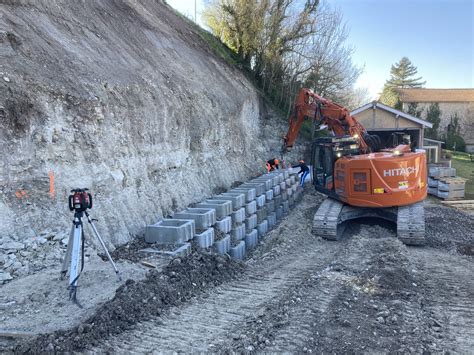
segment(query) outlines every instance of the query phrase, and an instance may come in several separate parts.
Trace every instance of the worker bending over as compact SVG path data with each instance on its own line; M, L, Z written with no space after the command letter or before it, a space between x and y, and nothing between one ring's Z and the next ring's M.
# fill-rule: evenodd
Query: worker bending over
M299 164L297 165L292 165L292 168L300 168L300 170L297 174L303 173L302 174L300 178L300 186L303 187L305 179L309 173L309 167L305 164L304 160L299 160Z
M276 170L274 169L279 169L279 160L275 158L271 159L266 162L267 172L270 172Z

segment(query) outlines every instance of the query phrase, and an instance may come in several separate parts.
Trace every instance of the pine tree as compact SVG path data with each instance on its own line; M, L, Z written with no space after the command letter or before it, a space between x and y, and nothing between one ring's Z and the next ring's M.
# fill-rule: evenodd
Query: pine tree
M427 110L426 120L433 124L432 128L426 128L425 131L425 135L427 138L438 139L438 130L441 119L441 112L438 103L431 103Z
M407 57L403 57L399 62L391 66L390 72L391 76L389 80L386 81L380 99L381 102L387 105L400 109L402 105L399 98L399 94L396 89L401 88L421 88L427 81L421 81L422 77L417 77L417 69Z

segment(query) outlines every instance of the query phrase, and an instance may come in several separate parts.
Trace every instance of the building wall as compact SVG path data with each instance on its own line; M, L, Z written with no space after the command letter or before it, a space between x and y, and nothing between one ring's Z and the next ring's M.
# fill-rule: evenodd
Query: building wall
M459 117L460 129L460 134L466 142L466 145L474 145L474 102L446 102L448 103L439 102L439 106L441 113L441 119L440 126L438 130L438 136L442 137L446 135L448 125L455 114ZM418 110L423 110L420 118L426 119L428 109L431 103L422 102L424 103L418 103ZM404 112L408 110L408 104L404 102L403 107Z
M423 141L424 133L422 125L402 117L398 117L394 114L385 110L378 108L374 109L370 108L356 114L354 116L367 130L372 132L377 131L394 131L404 129L416 130L418 131L416 140L419 147L423 147Z
M382 109L376 108L375 111L375 118L374 115L374 110L370 109L357 113L359 114L354 115L359 122L368 130L387 129L410 128L414 128L418 129L422 127L422 126L416 123L401 117L396 118L395 114L388 112Z

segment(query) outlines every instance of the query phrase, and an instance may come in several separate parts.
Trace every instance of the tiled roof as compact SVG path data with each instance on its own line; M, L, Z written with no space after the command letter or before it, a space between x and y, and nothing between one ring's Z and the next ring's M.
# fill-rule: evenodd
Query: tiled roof
M401 88L396 90L399 92L401 102L409 103L410 102L474 102L474 89L427 89L415 88L411 89L407 88Z

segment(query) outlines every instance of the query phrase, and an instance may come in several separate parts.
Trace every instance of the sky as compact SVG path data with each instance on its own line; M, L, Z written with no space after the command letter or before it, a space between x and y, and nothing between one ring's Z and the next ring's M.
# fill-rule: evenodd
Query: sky
M356 83L356 87L368 88L370 99L377 98L390 74L391 65L397 62L405 55L418 69L418 74L426 81L425 88L474 88L474 0L327 0L331 5L339 9L349 30L348 44L354 48L353 62L358 66L363 68L363 72ZM194 7L196 2L197 20L203 27L200 15L204 7L204 0L168 0L168 3L190 18L194 18Z

